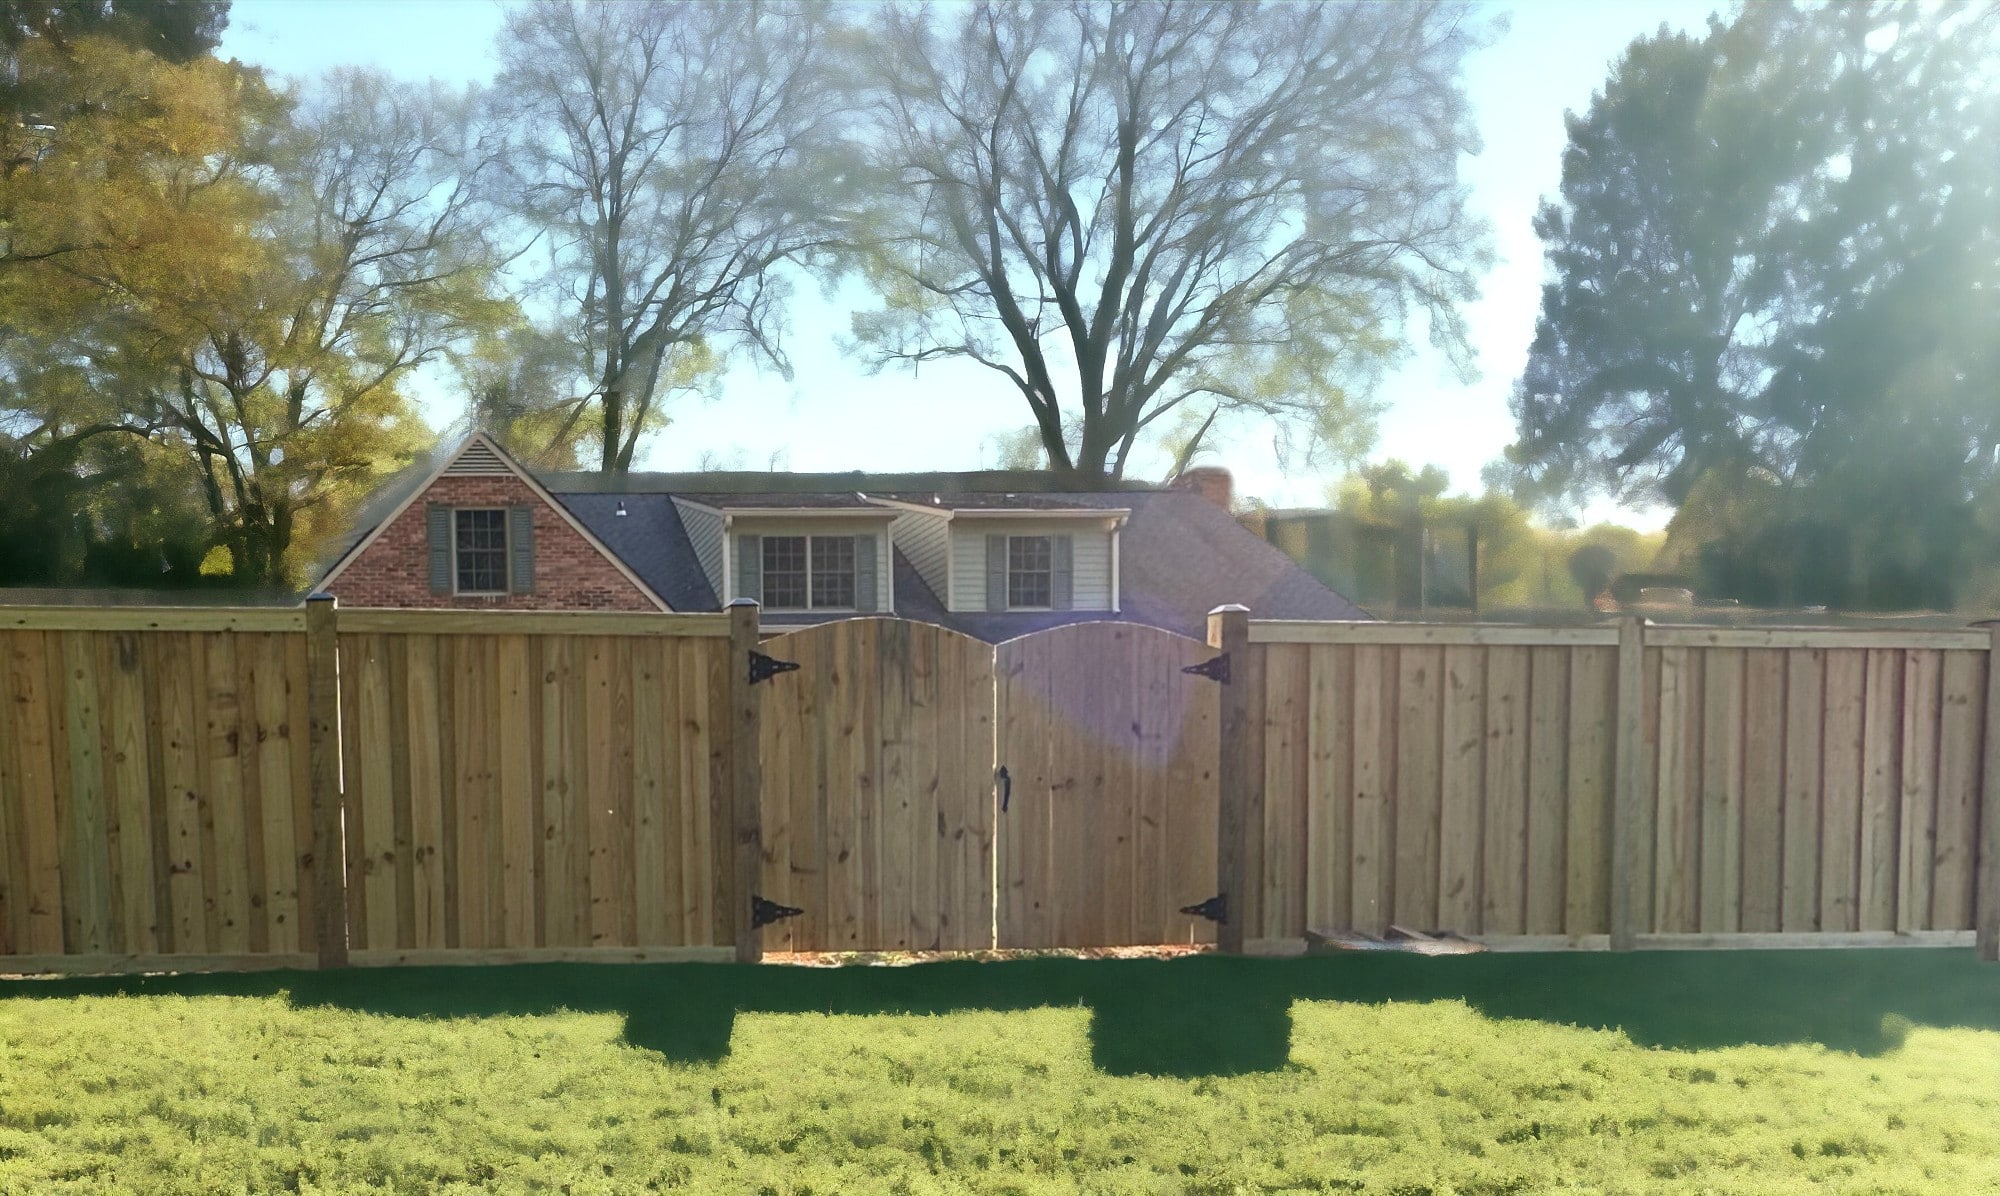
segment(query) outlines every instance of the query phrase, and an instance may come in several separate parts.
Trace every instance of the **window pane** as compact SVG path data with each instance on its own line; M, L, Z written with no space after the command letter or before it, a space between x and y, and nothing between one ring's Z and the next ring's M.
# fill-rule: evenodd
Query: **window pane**
M763 592L761 601L765 607L779 609L801 609L807 606L806 538L801 536L789 537L762 537L763 573Z
M1052 604L1053 542L1048 536L1010 537L1008 545L1008 606L1013 607L1048 607Z
M497 509L455 510L455 547L457 591L464 593L499 593L507 590L506 533L506 511Z
M855 606L855 539L850 536L828 537L812 537L812 606L816 608L832 608L851 609Z

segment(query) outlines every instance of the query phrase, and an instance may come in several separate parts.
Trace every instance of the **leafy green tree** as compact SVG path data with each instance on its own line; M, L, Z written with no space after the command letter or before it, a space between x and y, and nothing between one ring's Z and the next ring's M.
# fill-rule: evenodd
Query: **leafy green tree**
M158 294L196 289L209 279L232 276L247 259L248 241L240 231L269 207L249 173L246 131L280 111L257 77L203 55L178 64L99 32L58 39L17 23L8 52L13 101L32 95L35 106L0 125L0 439L7 446L9 529L21 529L6 569L15 580L71 583L105 576L89 567L93 544L128 543L136 555L171 564L180 551L164 541L145 551L131 539L153 529L177 539L185 525L156 516L196 498L196 478L147 448L99 443L130 432L149 437L157 428L133 403L132 370L145 361L147 382L174 357L179 338L146 331Z
M878 180L861 230L867 267L886 303L856 319L856 331L880 363L963 357L993 369L1023 395L1052 468L1084 486L1122 477L1141 438L1161 435L1190 407L1203 437L1232 420L1261 422L1301 456L1329 444L1351 453L1369 424L1368 384L1398 349L1402 316L1421 307L1441 344L1464 348L1457 306L1473 293L1481 231L1464 209L1456 162L1477 143L1458 79L1462 58L1483 39L1481 24L1459 5L1332 2L1170 4L1078 1L875 9L860 62L868 115L863 142ZM1173 436L1182 464L1202 442Z
M0 50L15 52L32 39L64 45L88 36L116 41L170 63L183 64L209 53L218 46L229 19L230 0L0 0Z
M1798 600L1870 605L1947 604L1977 545L1964 512L1995 483L2000 415L1989 390L2000 285L2000 199L1991 144L2000 127L1987 77L1992 31L1968 7L1879 3L1835 6L1754 5L1699 37L1665 33L1633 43L1586 114L1570 117L1561 199L1544 205L1537 222L1552 270L1530 359L1513 401L1521 438L1509 453L1528 489L1545 499L1605 494L1683 504L1703 485L1739 497L1761 517L1711 557L1819 568L1762 588Z
M340 530L360 496L429 441L405 388L417 369L512 314L491 286L499 258L476 200L477 160L466 98L358 72L337 72L294 102L265 91L258 76L204 57L181 67L88 38L77 57L82 86L109 78L146 97L94 144L136 141L152 152L90 166L93 142L77 147L73 176L22 180L37 216L48 206L34 186L90 193L78 249L0 273L0 300L20 335L0 346L0 367L9 382L0 423L31 453L56 453L73 442L109 435L138 436L181 457L183 483L208 511L211 543L227 550L229 574L246 585L295 581L322 539ZM58 129L59 144L84 137L92 125L79 121Z
M207 512L189 484L184 458L148 441L130 437L99 437L65 441L37 454L21 453L20 446L0 436L0 511L0 586L118 586L171 589L211 583L201 578L199 566L211 543Z

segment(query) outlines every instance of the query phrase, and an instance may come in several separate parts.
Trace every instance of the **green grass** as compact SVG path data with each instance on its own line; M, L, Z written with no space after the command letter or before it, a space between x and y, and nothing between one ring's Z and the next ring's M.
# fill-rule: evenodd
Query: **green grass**
M1141 1193L2000 1192L2000 970L1956 951L1773 953L970 963L897 968L535 967L0 983L0 1192L551 1191Z

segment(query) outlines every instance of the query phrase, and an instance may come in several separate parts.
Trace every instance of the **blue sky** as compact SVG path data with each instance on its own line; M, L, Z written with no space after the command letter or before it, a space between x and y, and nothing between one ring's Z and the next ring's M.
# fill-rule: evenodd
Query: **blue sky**
M1485 148L1462 163L1473 210L1491 224L1497 263L1467 314L1480 377L1468 384L1422 343L1378 393L1387 405L1375 455L1445 467L1458 488L1477 489L1479 469L1513 439L1507 397L1532 337L1542 275L1540 248L1530 223L1539 199L1559 186L1564 111L1585 109L1612 61L1631 40L1660 28L1698 29L1719 5L1678 0L1528 0L1493 6L1510 24L1504 37L1469 61L1466 82ZM1024 404L1003 379L969 363L932 363L915 377L906 371L873 374L838 346L852 310L867 303L867 294L850 287L828 299L809 283L797 291L787 343L796 371L791 381L746 365L731 369L716 400L684 403L644 457L646 468L695 468L706 458L743 468L834 469L976 468L994 463L994 437L1027 424ZM221 52L287 76L309 77L339 65L367 64L401 77L464 83L491 79L491 47L506 6L493 0L236 0ZM1330 473L1283 472L1268 434L1244 430L1213 456L1237 475L1239 492L1282 505L1317 504L1335 479ZM426 387L426 416L441 427L458 414L447 390ZM1665 511L1592 511L1646 527L1664 523Z

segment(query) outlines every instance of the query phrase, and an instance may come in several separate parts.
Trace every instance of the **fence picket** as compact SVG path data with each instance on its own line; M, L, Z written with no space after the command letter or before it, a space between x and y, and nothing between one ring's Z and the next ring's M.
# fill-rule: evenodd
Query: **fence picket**
M1744 707L1745 669L1744 649L1713 649L1708 655L1703 670L1701 753L1700 757L1698 930L1703 933L1733 933L1740 930L1742 920Z
M1349 879L1352 836L1351 784L1353 756L1352 736L1353 670L1354 648L1337 645L1312 645L1310 651L1309 770L1304 790L1298 796L1304 807L1305 832L1302 844L1307 888L1305 914L1301 928L1346 926L1351 916L1351 889ZM1263 651L1293 650L1281 645L1265 645Z
M1569 831L1571 703L1569 691L1569 656L1577 649L1561 647L1530 648L1530 692L1527 719L1528 748L1527 865L1525 888L1525 926L1529 934L1561 934L1564 928L1567 874L1566 850Z
M1482 930L1487 933L1518 934L1525 932L1528 853L1528 734L1531 675L1529 651L1526 647L1508 646L1489 649L1486 683L1485 815L1482 828Z
M1572 936L1611 932L1612 839L1617 703L1616 649L1580 646L1569 650L1568 717L1566 884L1563 931Z
M1938 756L1938 802L1935 844L1930 864L1933 873L1931 925L1937 929L1974 929L1974 903L1981 787L1981 744L1985 734L1986 710L1985 684L1986 662L1978 652L1952 651L1944 653Z

